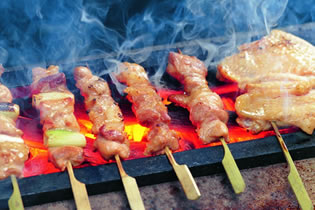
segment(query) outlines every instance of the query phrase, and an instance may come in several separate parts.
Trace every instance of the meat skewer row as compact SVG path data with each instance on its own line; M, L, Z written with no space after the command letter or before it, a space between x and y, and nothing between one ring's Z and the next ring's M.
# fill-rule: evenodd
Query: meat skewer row
M77 209L91 209L86 188L84 184L76 180L74 176L72 166L78 166L84 161L83 148L86 144L86 140L84 135L80 133L80 128L74 115L74 105L75 101L74 96L67 88L65 75L59 72L59 66L50 66L47 70L43 68L36 68L32 69L33 78L33 82L31 86L32 96L32 105L40 111L40 122L43 126L44 138L44 145L48 147L49 159L55 166L63 171L67 167Z
M239 53L226 58L218 65L217 77L222 80L233 81L238 82L239 88L244 89L246 93L237 97L235 104L236 111L239 117L237 119L237 123L255 133L273 128L276 133L277 138L285 156L290 169L288 177L289 182L298 201L302 209L313 209L312 202L306 190L290 154L280 133L277 126L284 126L293 125L299 127L305 132L309 134L313 133L315 126L315 92L314 88L315 80L315 47L309 43L291 34L278 30L274 30L268 35L259 40L239 47L240 51Z
M169 160L173 167L188 199L195 200L200 197L200 192L187 166L185 165L178 165L175 160L170 150L174 151L180 148L178 142L179 138L176 133L169 128L169 124L171 120L170 116L168 115L166 106L163 104L161 99L152 85L151 85L144 68L137 64L133 64L125 62L121 65L119 74L116 76L119 82L126 84L128 87L123 91L128 94L127 96L128 100L132 103L132 109L139 123L144 126L150 128L147 137L148 142L144 153L147 155L152 154L158 155L166 153Z
M85 107L88 113L89 117L93 124L92 131L97 137L94 145L105 159L109 159L115 156L116 161L131 209L145 209L138 186L135 179L127 175L123 168L120 158L128 158L130 153L129 142L124 131L124 121L122 113L117 103L113 99L107 82L101 78L93 75L89 68L83 67L78 67L74 69L74 77L76 81L76 85L85 99Z
M93 76L91 72L88 68L84 67L77 67L74 71L74 76L76 81L76 85L80 90L85 99L85 107L88 113L89 117L93 124L92 132L97 135L95 143L95 147L99 150L101 154L105 159L109 159L118 154L121 158L128 158L130 153L129 146L129 142L124 131L124 125L122 112L117 104L111 96L111 92L108 85L106 81L99 77Z
M16 121L19 115L19 106L12 103L12 95L10 91L7 87L0 83L0 180L6 178L11 175L14 175L20 177L23 175L24 162L28 159L29 150L28 146L24 144L24 140L22 138L23 132L16 127ZM0 77L4 70L2 66L0 66Z
M204 64L195 57L191 57L180 53L170 52L168 61L167 72L178 80L183 84L185 92L184 94L171 95L169 98L170 101L189 110L191 123L197 127L197 133L201 141L205 144L209 143L213 141L220 140L225 150L225 155L222 162L229 179L236 194L243 192L245 189L245 182L225 141L229 141L228 134L228 129L226 125L228 118L228 113L223 108L223 104L221 98L215 93L210 90L206 80L207 70Z

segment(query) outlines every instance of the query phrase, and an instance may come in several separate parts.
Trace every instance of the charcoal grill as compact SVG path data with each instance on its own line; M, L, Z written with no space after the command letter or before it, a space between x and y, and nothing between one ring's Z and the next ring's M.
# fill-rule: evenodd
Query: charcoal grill
M19 179L18 181L25 206L27 206L72 198L71 188L68 176L66 172L60 172L49 174L41 175ZM270 136L265 138L229 144L229 147L240 169L244 169L278 163L285 161L282 151L275 136ZM164 155L123 161L124 168L129 175L136 178L139 186L149 185L176 180L176 176L166 157ZM225 172L221 163L224 153L222 146L213 146L179 152L174 154L176 161L180 164L186 164L190 169L194 177ZM109 163L109 164L79 168L74 170L76 178L86 184L89 195L121 190L124 190L117 167L115 163ZM14 101L20 105L23 114L30 114L23 111L29 110L31 105L27 86L31 84L30 71L30 67L25 66L10 68L3 74L2 81L5 84L13 84L11 81L19 77L24 79L19 79L20 83L10 87L16 96L23 96ZM283 134L284 139L293 159L296 160L315 157L315 135L308 135L303 132L294 129L292 133ZM100 56L98 57L86 57L74 63L60 63L59 65L66 74L70 90L75 94L78 101L82 101L82 98L74 86L74 82L71 74L73 67L80 65L88 65L96 74L99 69L104 69L104 60L108 58ZM170 116L172 117L172 124L176 125L191 126L187 111L172 104L168 106ZM315 43L314 37L310 35L315 27L315 24L311 23L287 28L284 29L307 40L313 44ZM7 208L7 202L12 192L11 182L10 179L0 180L0 208ZM180 49L182 46L189 45L193 46L195 42L191 42L179 43L173 46L156 47L150 56L165 55L170 51ZM123 96L122 98L114 87L113 90L113 96L120 104L126 115L130 114L130 104ZM180 84L166 74L161 78L169 89L180 89ZM215 79L216 68L210 68L208 77L209 85L213 87L224 85ZM158 64L153 62L148 59L143 65L150 74ZM235 125L235 113L229 111L230 117L229 125ZM103 75L105 79L109 80L108 75ZM128 55L125 60L128 61Z

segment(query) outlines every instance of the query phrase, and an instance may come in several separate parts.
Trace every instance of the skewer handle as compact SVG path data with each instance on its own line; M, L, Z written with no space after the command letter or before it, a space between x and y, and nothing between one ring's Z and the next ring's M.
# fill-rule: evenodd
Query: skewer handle
M13 188L13 192L9 199L8 204L10 210L24 210L24 208L22 200L21 195L17 181L16 177L15 175L11 175L11 180Z
M229 148L224 139L225 138L220 138L220 140L224 149L225 152L224 157L222 161L223 166L229 179L235 193L238 194L244 192L246 185L238 167L231 153Z
M187 165L179 165L175 160L169 148L167 146L165 149L165 152L177 176L183 188L187 198L190 200L197 200L201 195L198 186L197 186L193 177Z
M288 177L289 182L291 186L301 208L301 209L305 210L309 210L313 209L312 201L311 200L305 188L302 180L297 170L290 154L282 137L275 122L271 122L273 129L275 130L276 136L279 142L284 154L290 169L290 171Z
M139 189L137 184L135 178L131 177L127 174L123 168L119 155L115 155L116 162L118 167L123 184L128 200L130 207L133 210L145 210L144 206Z
M70 162L67 163L67 168L72 188L73 196L74 194L74 199L76 204L77 210L91 210L90 201L89 203L88 195L85 184L84 184L80 182L75 178L72 166Z

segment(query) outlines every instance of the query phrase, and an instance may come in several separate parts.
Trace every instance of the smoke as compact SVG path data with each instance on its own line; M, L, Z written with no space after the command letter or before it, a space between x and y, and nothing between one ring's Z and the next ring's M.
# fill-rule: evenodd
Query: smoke
M299 1L292 1L282 0L278 1L264 0L219 0L153 1L138 0L85 1L81 0L71 1L62 0L58 1L40 0L12 0L0 2L0 61L5 67L28 66L40 65L45 66L52 64L73 63L74 65L83 58L89 59L100 58L104 61L104 69L97 70L98 74L106 74L115 69L116 64L123 61L129 61L156 67L154 74L151 78L155 84L159 84L167 63L168 51L180 48L183 53L196 56L204 61L207 67L214 66L218 60L236 51L238 44L251 41L256 38L253 34L265 35L273 28L310 22L314 19L315 9L313 0Z

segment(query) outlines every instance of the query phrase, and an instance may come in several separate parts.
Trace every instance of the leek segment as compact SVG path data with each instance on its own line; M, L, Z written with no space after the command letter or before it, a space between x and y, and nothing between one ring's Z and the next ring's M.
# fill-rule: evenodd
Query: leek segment
M72 146L85 147L86 145L86 140L84 135L78 132L66 130L58 129L52 129L54 130L49 130L45 132L44 137L44 145L48 147L55 147L68 146Z
M49 92L45 93L41 93L33 95L32 99L32 103L33 107L39 107L40 103L44 101L51 100L59 100L63 99L70 98L73 100L74 100L74 95L72 93L56 92Z
M9 103L0 103L0 115L2 115L9 118L14 120L15 121L16 121L19 115L20 111L19 106L17 104Z

